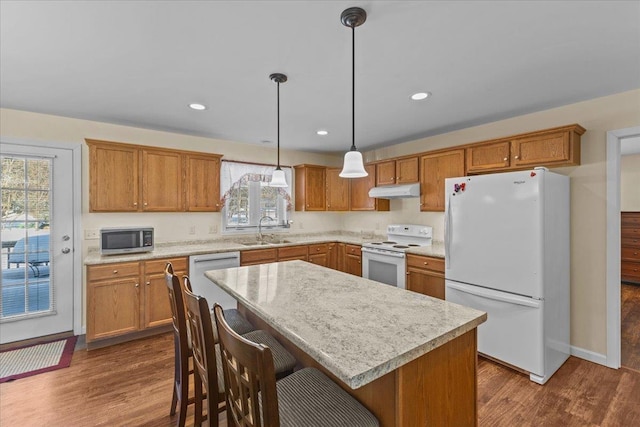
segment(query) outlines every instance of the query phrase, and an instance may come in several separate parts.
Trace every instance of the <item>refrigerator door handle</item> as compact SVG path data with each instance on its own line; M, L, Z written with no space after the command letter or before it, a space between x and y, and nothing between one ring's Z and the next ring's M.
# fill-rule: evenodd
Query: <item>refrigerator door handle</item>
M449 282L445 285L449 288L465 293L483 298L519 305L535 308L540 308L540 300L537 300L517 295L509 294L475 286L461 284Z
M452 231L451 226L451 220L452 222L451 213L452 207L450 198L452 197L449 193L446 200L446 214L444 219L445 233L445 251L446 269L450 269L451 265L450 247L451 245L451 235Z

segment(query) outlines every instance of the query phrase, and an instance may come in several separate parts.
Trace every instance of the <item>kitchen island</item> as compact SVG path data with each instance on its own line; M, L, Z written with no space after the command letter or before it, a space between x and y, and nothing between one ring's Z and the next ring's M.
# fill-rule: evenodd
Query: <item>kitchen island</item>
M486 320L486 313L301 261L287 261L259 265L208 271L205 276L237 299L241 310L254 324L273 333L297 358L302 365L317 367L326 373L376 415L382 426L477 425L476 382L477 364L476 327Z

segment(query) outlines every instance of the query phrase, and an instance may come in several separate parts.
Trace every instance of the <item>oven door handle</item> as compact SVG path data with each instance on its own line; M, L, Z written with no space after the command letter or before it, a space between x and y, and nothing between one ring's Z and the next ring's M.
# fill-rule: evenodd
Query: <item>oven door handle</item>
M388 256L398 258L405 258L405 257L404 253L386 252L382 252L375 250L369 249L365 247L363 247L360 251L365 252L371 254L383 256Z

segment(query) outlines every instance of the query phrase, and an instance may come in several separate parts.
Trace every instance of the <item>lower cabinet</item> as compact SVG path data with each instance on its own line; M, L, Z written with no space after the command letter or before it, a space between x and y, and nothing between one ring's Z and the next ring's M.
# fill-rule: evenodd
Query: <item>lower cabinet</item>
M357 245L347 244L345 245L344 268L344 272L358 276L362 276L362 265L361 246Z
M444 259L422 256L411 254L407 254L406 263L406 273L407 277L406 284L406 289L412 291L437 298L445 299Z
M308 262L326 267L328 266L329 256L329 243L323 243L321 244L312 244L308 246L309 254L308 258Z
M265 263L276 262L278 255L277 253L278 249L276 248L270 248L266 249L244 250L240 252L240 265L243 266L261 264Z
M87 314L86 318L87 330L86 342L120 336L125 334L165 325L171 324L171 312L164 275L164 268L167 261L172 263L175 273L179 275L188 274L188 261L186 257L134 262L93 265L87 267Z
M307 261L308 259L308 247L305 245L301 245L299 246L291 246L278 248L278 261L300 260Z

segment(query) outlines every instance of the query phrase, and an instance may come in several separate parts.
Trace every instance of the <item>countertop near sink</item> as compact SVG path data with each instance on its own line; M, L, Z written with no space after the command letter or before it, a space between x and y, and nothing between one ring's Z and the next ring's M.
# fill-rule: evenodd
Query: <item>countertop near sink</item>
M325 233L313 235L288 235L281 237L289 243L276 243L265 245L258 245L248 246L242 243L247 241L247 236L237 240L224 239L204 241L192 241L157 243L153 252L119 255L102 256L97 248L90 251L84 261L84 265L94 265L121 262L129 262L194 255L209 253L215 253L261 249L332 242L360 245L374 241L380 241L385 236L378 236L370 238L364 238L358 233ZM407 253L444 258L444 243L434 241L434 245L410 249Z

